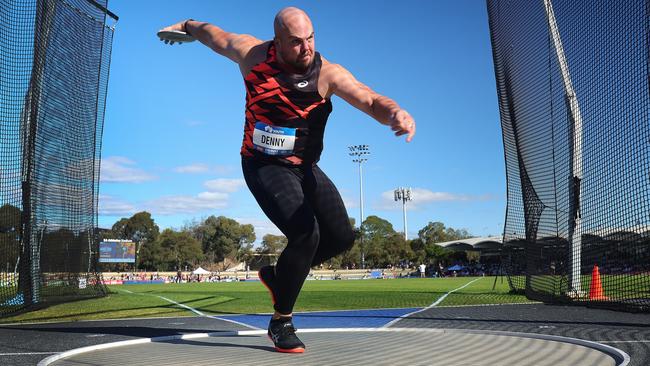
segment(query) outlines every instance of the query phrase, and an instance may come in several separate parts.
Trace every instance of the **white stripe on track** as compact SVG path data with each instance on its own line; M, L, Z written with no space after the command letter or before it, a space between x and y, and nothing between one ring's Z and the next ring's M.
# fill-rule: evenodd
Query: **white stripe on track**
M23 353L0 353L0 356L13 356L32 355L43 355L56 354L61 352L25 352Z
M404 315L397 318L384 325L382 328L386 328L391 326L401 320L410 316L437 306L440 303L450 294L457 291L462 289L479 280L485 277L480 277L471 281L460 287L450 291L439 298L435 302L430 305L426 307Z
M171 303L188 310L202 317L220 320L231 323L247 327L255 330L259 330L260 328L249 325L244 323L229 319L215 316L209 316L198 310L189 306L179 303L175 301L162 296L157 295L137 293L125 289L121 289L118 291L124 291L133 294L145 296L152 296L157 297Z

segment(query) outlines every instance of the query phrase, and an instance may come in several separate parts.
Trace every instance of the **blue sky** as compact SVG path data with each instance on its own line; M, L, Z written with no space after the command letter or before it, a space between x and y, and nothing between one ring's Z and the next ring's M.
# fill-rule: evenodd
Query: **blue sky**
M427 1L245 1L139 1L111 0L108 7L120 17L115 31L103 138L99 227L109 227L120 218L142 210L150 211L160 228L179 228L188 221L220 214L255 226L258 239L267 233L280 234L260 210L242 180L239 151L243 134L245 90L237 65L197 43L169 46L156 39L156 30L186 18L207 21L232 32L251 34L264 41L273 38L272 17L284 6L297 6L308 12L315 26L316 49L331 62L343 65L361 81L379 93L393 98L417 120L417 134L411 143L394 136L390 130L336 97L325 135L323 154L319 165L339 188L351 218L359 219L359 168L348 155L348 145L369 144L372 153L364 168L364 215L377 215L390 221L399 232L403 230L401 203L393 201L393 190L401 186L413 188L413 201L407 204L409 239L430 221L440 221L453 228L464 228L474 235L498 235L502 233L505 210L505 170L486 7L482 0Z

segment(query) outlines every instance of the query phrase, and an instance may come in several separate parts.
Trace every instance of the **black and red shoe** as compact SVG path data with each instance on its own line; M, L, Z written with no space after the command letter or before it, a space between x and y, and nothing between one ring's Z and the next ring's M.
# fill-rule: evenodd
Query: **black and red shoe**
M305 350L305 346L296 335L296 329L293 325L291 317L285 317L275 320L272 319L269 324L268 333L269 338L273 341L275 348L278 352L289 353L303 353Z
M276 303L276 298L274 288L275 290L275 266L265 266L261 268L258 272L258 276L262 284L266 287L270 294L272 299L273 305L277 304Z

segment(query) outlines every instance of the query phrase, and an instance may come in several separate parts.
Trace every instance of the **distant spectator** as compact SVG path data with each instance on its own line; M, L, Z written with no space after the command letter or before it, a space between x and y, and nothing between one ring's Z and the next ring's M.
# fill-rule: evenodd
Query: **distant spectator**
M426 265L423 263L422 262L419 266L420 277L423 278L427 277L426 276L425 271L426 273Z

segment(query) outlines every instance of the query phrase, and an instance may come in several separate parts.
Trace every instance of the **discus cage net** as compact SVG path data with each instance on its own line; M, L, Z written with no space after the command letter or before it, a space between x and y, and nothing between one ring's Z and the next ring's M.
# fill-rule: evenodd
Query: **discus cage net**
M44 304L102 295L107 292L97 271L98 255L97 212L101 141L114 25L118 18L107 10L107 0L0 0L0 316L31 309Z
M487 4L505 154L507 182L507 207L503 241L503 261L511 288L525 293L529 298L554 303L576 303L627 311L648 311L650 307L650 215L649 114L648 53L650 1L488 0Z

